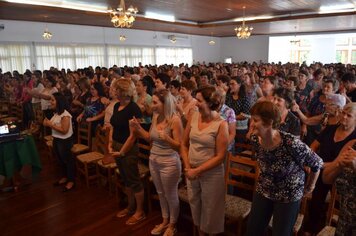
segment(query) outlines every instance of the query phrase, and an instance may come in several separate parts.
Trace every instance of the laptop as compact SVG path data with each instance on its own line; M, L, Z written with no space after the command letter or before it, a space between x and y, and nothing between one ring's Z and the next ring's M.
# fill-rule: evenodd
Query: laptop
M20 132L16 124L2 124L4 125L0 125L0 143L15 141L15 140L22 139Z

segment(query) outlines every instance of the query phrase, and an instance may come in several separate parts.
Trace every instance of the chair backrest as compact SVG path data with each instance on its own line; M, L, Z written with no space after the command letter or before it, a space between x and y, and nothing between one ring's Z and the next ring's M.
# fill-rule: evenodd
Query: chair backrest
M252 193L255 189L256 182L259 175L259 170L258 166L257 161L250 158L238 155L234 155L228 152L228 157L226 170L225 177L226 188L233 187L237 188L238 190L242 190Z
M104 128L100 125L98 125L96 129L95 138L95 142L93 146L93 150L100 153L104 154L104 155L108 153L109 133L110 132L106 129L102 129Z
M91 122L82 121L78 123L77 138L77 143L80 144L84 144L88 146L91 150L92 145L91 128Z
M252 146L250 142L246 137L246 135L242 134L236 134L235 138L239 141L235 143L235 153L236 153L242 156L249 157L253 157L254 155L254 151Z
M327 212L326 225L331 225L333 220L334 216L338 216L339 214L340 202L340 198L337 192L335 184L334 184L331 191L331 197L328 208Z
M146 142L141 142L143 141L139 139L138 142L138 156L140 159L141 163L142 163L148 166L149 158L150 154L151 146L150 144Z
M8 101L1 101L0 104L0 115L4 116L8 116L10 112L9 106L10 106Z

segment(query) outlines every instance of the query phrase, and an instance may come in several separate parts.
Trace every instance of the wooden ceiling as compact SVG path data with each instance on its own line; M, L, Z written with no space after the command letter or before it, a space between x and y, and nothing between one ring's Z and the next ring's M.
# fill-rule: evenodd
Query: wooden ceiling
M356 0L321 0L317 1L305 0L246 0L242 1L232 0L126 0L126 5L133 5L139 9L139 15L134 23L133 29L139 29L200 35L211 35L223 37L235 35L234 28L241 23L232 20L243 16L242 6L246 6L246 17L269 16L275 17L271 19L263 19L247 21L248 25L254 28L253 35L293 34L298 33L344 31L356 31L356 11L350 12L323 14L318 14L320 6L334 6L338 4L347 4L356 7ZM12 3L6 1L0 0L0 19L9 20L17 20L46 22L112 27L108 14L51 7ZM118 0L69 0L66 2L105 6L107 9L116 7L120 4ZM167 22L149 19L143 17L146 11L151 11L156 13L174 15L177 22Z

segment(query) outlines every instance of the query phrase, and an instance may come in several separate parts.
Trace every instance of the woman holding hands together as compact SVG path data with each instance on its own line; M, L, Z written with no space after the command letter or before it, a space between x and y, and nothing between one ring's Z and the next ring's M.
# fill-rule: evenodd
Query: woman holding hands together
M188 197L195 226L199 228L199 235L216 234L224 232L224 211L225 203L224 199L225 195L224 170L223 162L226 155L229 134L227 122L222 119L216 110L220 107L220 101L216 99L214 87L204 87L197 90L196 100L199 111L193 114L186 127L181 148L181 155L184 163L185 173L187 180Z
M176 224L179 213L178 185L181 174L181 162L178 152L181 142L183 130L180 117L176 113L175 106L175 99L168 90L164 89L155 92L152 99L152 109L154 113L152 121L152 125L149 132L142 128L137 119L133 118L130 122L130 125L134 130L137 135L152 143L152 146L149 159L149 167L152 178L159 196L162 214L163 222L155 227L151 232L152 235L161 235L164 231L164 236L170 236L176 234Z

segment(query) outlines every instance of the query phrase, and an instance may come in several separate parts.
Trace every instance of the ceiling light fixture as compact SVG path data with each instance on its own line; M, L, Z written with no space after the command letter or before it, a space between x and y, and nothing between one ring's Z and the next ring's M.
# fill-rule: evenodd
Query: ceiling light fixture
M238 38L239 39L248 39L252 33L253 27L250 27L245 24L245 6L243 6L243 18L242 25L239 26L235 28L236 35Z
M43 32L42 37L46 40L50 40L52 38L53 34L50 32L49 31L47 27L46 26L44 33Z
M129 28L133 26L133 22L135 21L135 17L138 11L138 9L137 8L132 6L132 4L127 10L125 7L125 1L123 0L121 0L120 3L119 7L116 9L112 9L108 11L110 15L111 19L112 24L113 22L114 27Z
M175 44L177 41L177 39L175 35L169 35L168 38L171 42L171 43Z
M212 36L213 38L213 34L211 31L211 35L210 40L208 43L209 45L213 46L217 43L213 40Z
M50 40L51 39L53 35L48 29L47 22L46 24L46 26L44 31L42 35L43 39L48 40ZM47 20L48 16L44 16L46 22L48 21Z
M124 35L120 35L119 38L120 41L125 41L126 40L126 36Z

